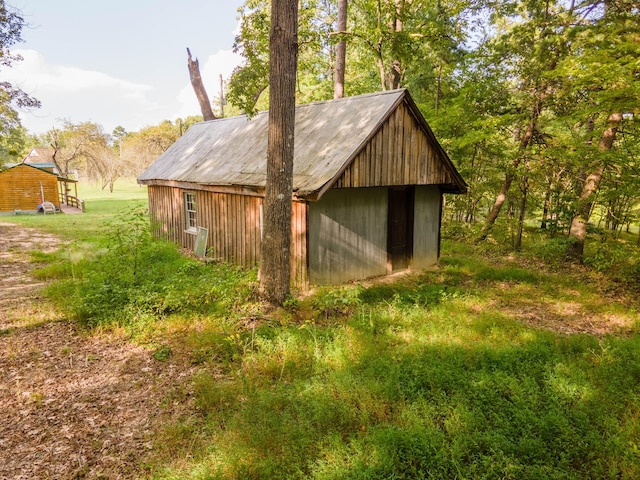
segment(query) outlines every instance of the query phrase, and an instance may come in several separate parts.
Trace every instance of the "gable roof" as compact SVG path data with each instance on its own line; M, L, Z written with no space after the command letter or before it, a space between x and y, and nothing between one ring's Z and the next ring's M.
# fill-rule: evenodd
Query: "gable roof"
M22 163L52 163L54 150L50 148L32 148L30 152L23 158Z
M293 187L298 196L319 198L338 178L401 102L406 101L420 120L422 129L436 149L440 160L451 170L456 182L456 188L448 190L462 192L466 190L466 184L440 146L406 90L402 89L296 106ZM144 184L161 184L165 182L176 182L215 186L237 186L264 189L266 182L268 112L261 112L252 119L242 116L214 120L194 125L153 163L137 180Z
M48 175L52 175L63 181L77 183L77 180L66 178L61 176L56 173L47 170L42 164L24 163L13 163L11 164L5 164L5 166L0 168L0 173L13 169L20 168L31 168Z

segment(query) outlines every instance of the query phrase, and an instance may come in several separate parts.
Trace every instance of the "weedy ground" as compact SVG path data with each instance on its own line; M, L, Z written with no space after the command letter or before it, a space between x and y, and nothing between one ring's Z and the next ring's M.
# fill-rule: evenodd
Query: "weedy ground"
M585 265L568 264L563 260L564 239L549 239L544 233L528 230L523 252L516 254L501 245L499 230L486 245L474 245L462 235L445 235L439 269L315 290L292 297L282 309L268 310L257 299L255 273L215 262L201 262L149 237L144 213L133 208L118 211L109 204L95 220L60 217L37 226L66 238L67 246L52 253L34 253L32 259L39 262L35 277L48 284L47 299L60 315L96 340L114 337L146 352L147 368L177 372L160 390L148 389L155 401L144 405L144 414L162 421L151 422L144 450L131 452L121 476L182 479L311 478L319 479L460 478L640 478L640 418L639 253L632 236L612 242L590 242ZM14 339L22 332L9 327L0 339ZM32 400L46 409L46 398Z

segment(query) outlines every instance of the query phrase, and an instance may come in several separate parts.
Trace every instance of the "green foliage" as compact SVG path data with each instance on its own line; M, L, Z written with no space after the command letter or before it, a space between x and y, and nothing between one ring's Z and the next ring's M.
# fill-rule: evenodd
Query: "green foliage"
M195 373L189 387L167 391L165 405L183 404L182 416L168 423L156 439L153 457L145 460L151 478L317 478L638 478L640 355L637 295L615 301L600 292L617 283L611 275L623 255L618 252L599 270L588 265L573 272L560 262L540 263L539 251L553 260L561 247L550 247L543 234L535 231L531 248L514 257L495 244L477 245L446 239L440 268L383 282L320 288L308 298L292 299L286 309L265 314L250 303L256 273L216 263L204 263L181 255L175 246L151 239L142 209L130 209L102 227L102 235L74 232L77 239L64 253L34 254L33 261L57 267L44 276L58 279L49 290L65 312L87 325L122 325L139 340L148 341L153 359L164 362L191 363ZM558 313L563 307L577 313L630 324L622 335L559 334L524 323L522 315L532 310L570 322L572 313ZM633 260L637 246L625 236L617 243Z
M238 338L234 366L223 377L202 372L194 380L198 417L206 426L186 434L197 443L188 466L159 468L155 478L381 478L607 478L613 475L631 479L638 475L638 445L640 438L637 387L640 376L640 344L636 336L598 338L585 335L559 335L523 325L487 307L489 301L510 299L493 288L499 281L538 288L538 276L532 277L515 268L496 268L481 258L467 269L472 253L462 247L456 258L447 258L442 270L381 285L324 288L309 300L318 314L338 304L339 308L331 311L338 323L320 324L309 321L299 326L263 325ZM493 275L473 275L478 264ZM565 284L557 283L549 288L563 290Z
M95 255L83 257L74 265L65 267L72 278L53 285L48 292L69 315L87 326L112 324L127 325L134 329L144 329L147 323L176 312L183 314L212 313L245 300L251 292L250 282L254 274L234 267L220 264L204 264L182 255L174 244L156 240L151 237L146 210L138 209L123 214L109 226L102 249Z
M322 288L295 306L299 314L311 305L311 318L300 325L264 323L230 335L226 343L218 332L205 341L213 354L203 365L227 365L226 375L199 373L194 380L198 417L207 425L188 434L196 443L188 466L159 468L157 478L506 478L633 478L638 475L640 424L637 420L640 346L637 336L562 335L522 324L512 314L535 303L547 316L562 303L579 301L589 312L637 319L637 315L625 305L602 307L603 299L589 282L579 286L575 278L525 268L536 261L535 251L525 251L519 259L502 257L499 249L447 242L441 269L385 283ZM505 314L496 305L515 303ZM331 315L332 323L319 321Z
M9 82L3 81L0 85L0 169L5 163L20 162L26 140L26 133L20 122L18 110L26 108L40 108L40 102ZM22 41L22 29L26 24L22 12L0 0L0 68L11 68L14 63L22 60L21 56L11 52L11 48Z
M357 287L345 287L338 289L334 288L322 289L315 297L313 301L313 305L315 309L323 314L327 318L332 316L345 315L353 312L355 308L360 304L360 289Z

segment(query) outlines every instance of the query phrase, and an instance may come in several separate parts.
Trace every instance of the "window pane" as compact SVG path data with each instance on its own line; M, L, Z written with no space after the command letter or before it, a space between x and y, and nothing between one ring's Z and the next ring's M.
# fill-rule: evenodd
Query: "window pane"
M196 197L195 193L187 192L184 193L185 207L185 224L186 229L191 231L195 231L197 226L196 203Z

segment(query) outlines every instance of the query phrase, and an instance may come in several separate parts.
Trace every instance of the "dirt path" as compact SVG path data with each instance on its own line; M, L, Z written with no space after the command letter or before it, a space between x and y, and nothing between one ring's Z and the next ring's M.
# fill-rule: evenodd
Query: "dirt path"
M43 284L29 275L33 265L28 262L28 251L36 249L45 251L65 247L58 240L36 231L0 222L0 479L138 478L144 475L139 461L152 451L152 434L171 413L173 406L166 402L167 394L176 388L187 389L190 376L189 366L154 360L150 352L115 336L91 335L80 331L73 323L63 320L44 302L40 294Z

